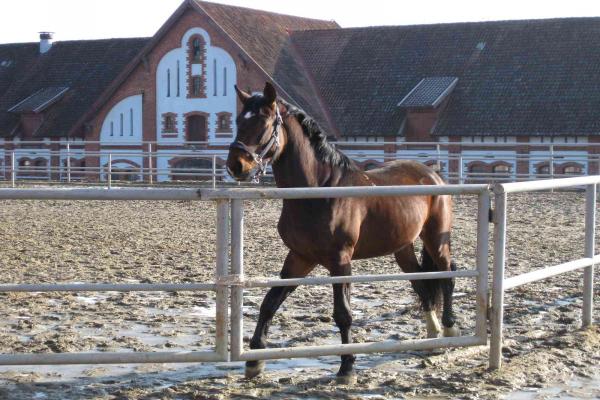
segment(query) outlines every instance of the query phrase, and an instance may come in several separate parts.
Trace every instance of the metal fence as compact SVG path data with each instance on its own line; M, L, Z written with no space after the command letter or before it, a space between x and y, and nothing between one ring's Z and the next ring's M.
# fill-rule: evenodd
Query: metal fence
M421 186L340 187L334 188L246 188L242 189L138 188L64 188L0 189L0 199L75 200L200 200L217 202L217 254L214 282L185 284L156 283L152 284L0 284L0 292L81 291L216 291L216 346L210 351L131 353L0 354L0 365L175 362L255 360L265 359L396 351L479 345L487 345L488 277L488 236L491 192L489 185L475 184L464 185ZM478 196L476 261L475 269L446 272L437 272L286 279L246 279L244 272L243 249L243 202L264 199L288 199L428 195L454 195L469 194ZM248 288L296 285L326 285L334 283L435 279L441 278L465 278L476 279L476 320L474 334L466 336L411 340L247 350L243 347L243 315L242 310L244 290ZM600 180L600 176L555 180L500 184L494 187L496 202L494 213L494 264L490 364L492 368L500 368L504 290L578 268L585 268L583 325L591 324L593 264L600 256L594 256L595 189ZM506 239L506 193L579 186L587 185L586 246L585 258L508 279L504 279Z
M13 186L19 181L36 181L78 183L103 182L109 185L140 182L152 184L158 181L179 181L183 180L206 181L214 186L229 181L224 167L227 143L187 142L178 144L179 148L156 142L123 142L110 144L90 141L60 142L21 142L0 142L0 179L10 180ZM415 160L432 166L446 181L454 183L483 183L555 178L587 174L591 171L600 171L600 155L595 152L600 149L595 143L486 143L454 142L335 142L334 144L360 163L366 169L374 167L383 162L398 159ZM159 160L197 161L197 166L159 165ZM85 158L97 160L94 164L86 165ZM132 164L123 163L124 160L137 161Z
M508 183L494 185L495 199L494 226L493 301L492 305L490 363L490 367L494 369L500 368L502 360L502 336L504 309L504 294L507 290L530 283L568 272L584 268L583 289L583 304L582 327L592 325L593 294L593 274L594 264L600 260L600 255L595 255L594 245L595 237L596 209L596 187L600 180L600 176L591 176L554 180ZM531 272L505 278L506 233L507 229L507 195L511 193L521 193L575 187L586 187L585 210L585 249L583 257L576 260L542 268Z

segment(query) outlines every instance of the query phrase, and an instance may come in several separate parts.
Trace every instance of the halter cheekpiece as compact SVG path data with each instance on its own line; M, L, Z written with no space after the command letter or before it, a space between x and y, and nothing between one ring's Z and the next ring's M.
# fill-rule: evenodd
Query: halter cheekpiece
M256 165L250 172L249 176L253 183L258 183L261 175L265 175L269 163L269 159L265 160L264 158L269 151L274 147L273 155L278 151L280 145L279 136L280 127L282 126L283 122L278 106L276 106L276 115L271 134L269 140L260 152L254 152L244 143L238 140L234 141L229 146L230 150L234 148L241 150L248 154L255 161Z

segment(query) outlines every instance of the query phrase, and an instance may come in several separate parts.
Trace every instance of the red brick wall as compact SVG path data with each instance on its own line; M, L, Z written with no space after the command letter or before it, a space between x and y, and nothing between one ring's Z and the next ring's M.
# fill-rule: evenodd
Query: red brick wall
M125 98L133 95L142 94L143 114L143 141L155 141L157 132L156 119L156 72L159 62L166 53L181 46L182 37L191 28L200 27L209 33L212 46L221 48L228 52L236 64L237 76L237 85L245 90L261 90L269 78L206 14L188 8L182 15L135 69L97 113L91 123L91 128L86 135L86 140L99 141L102 123L107 114L115 104ZM98 166L98 159L94 156L95 160L87 160L88 166ZM98 145L89 145L85 150L92 151L97 150ZM148 160L144 160L144 167L148 166ZM230 82L231 90L236 82ZM238 113L241 109L241 105L238 101Z

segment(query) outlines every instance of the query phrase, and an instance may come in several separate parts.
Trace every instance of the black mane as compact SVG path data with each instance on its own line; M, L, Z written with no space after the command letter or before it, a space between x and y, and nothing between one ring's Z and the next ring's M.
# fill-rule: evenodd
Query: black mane
M304 133L309 139L310 143L314 150L316 158L320 161L328 164L334 167L339 167L343 169L354 170L359 170L354 161L344 154L327 140L327 135L313 118L309 116L302 110L289 104L289 103L279 100L287 109L287 114L295 117L300 124Z

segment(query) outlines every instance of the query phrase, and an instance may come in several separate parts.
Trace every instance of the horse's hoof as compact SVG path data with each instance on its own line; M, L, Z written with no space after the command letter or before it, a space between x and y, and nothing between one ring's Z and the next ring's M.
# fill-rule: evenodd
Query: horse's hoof
M356 373L354 371L344 374L340 374L336 375L336 383L340 385L352 385L356 383L357 381L357 377Z
M435 311L429 311L425 312L425 316L427 333L427 338L437 338L441 332L441 328Z
M245 378L247 379L251 379L261 374L264 370L265 366L265 362L261 360L262 361L251 361L246 363L245 368Z
M436 330L428 330L427 333L427 338L438 338L440 332Z
M460 329L455 326L451 327L444 327L443 330L443 336L446 337L456 337L460 336Z

